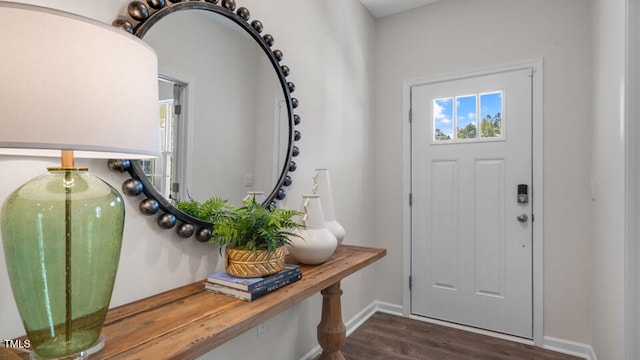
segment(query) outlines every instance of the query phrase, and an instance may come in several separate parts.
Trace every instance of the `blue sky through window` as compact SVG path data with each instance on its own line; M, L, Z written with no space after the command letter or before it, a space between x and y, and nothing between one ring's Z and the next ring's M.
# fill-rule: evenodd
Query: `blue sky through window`
M457 111L456 115L457 119L457 127L458 131L465 128L470 124L473 124L476 128L477 120L476 102L477 96L475 95L470 95L466 96L456 97L457 103L456 107ZM474 135L469 137L475 137Z
M496 91L488 93L466 95L435 99L433 101L434 140L439 141L474 139L480 137L486 138L493 137L501 137L502 131L502 114L503 91ZM483 121L490 115L490 121L485 124ZM497 114L500 114L500 118L496 120Z
M480 119L481 120L485 119L488 114L493 119L497 113L501 113L502 109L502 92L496 92L494 93L489 93L480 95L481 116Z
M440 130L442 134L449 136L449 140L453 138L453 98L445 98L441 99L435 99L433 102L434 110L433 108L435 124L436 133Z

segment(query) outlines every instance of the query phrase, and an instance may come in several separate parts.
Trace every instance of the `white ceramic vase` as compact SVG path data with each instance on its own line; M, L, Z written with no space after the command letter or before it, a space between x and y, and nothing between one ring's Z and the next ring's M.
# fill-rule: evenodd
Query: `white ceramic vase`
M293 231L302 237L290 237L291 244L288 248L289 253L298 261L303 264L319 264L325 262L334 252L338 245L336 237L326 228L319 195L313 194L303 195L302 212L302 222L305 228Z
M328 169L316 169L313 176L314 185L313 186L313 193L319 195L321 200L322 206L324 213L325 226L333 233L337 240L339 245L343 242L346 232L343 226L336 220L331 187Z

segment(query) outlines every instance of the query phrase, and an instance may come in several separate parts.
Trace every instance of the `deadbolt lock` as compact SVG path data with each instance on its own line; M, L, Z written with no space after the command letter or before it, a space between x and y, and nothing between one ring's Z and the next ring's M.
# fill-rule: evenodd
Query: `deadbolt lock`
M519 184L517 188L517 203L522 204L527 204L529 200L528 197L528 186L525 184Z

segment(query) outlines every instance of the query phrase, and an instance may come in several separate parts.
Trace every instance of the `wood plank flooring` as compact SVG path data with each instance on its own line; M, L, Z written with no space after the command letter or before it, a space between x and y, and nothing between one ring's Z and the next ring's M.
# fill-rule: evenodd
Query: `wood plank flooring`
M477 360L481 359L490 360L528 360L578 360L579 358L527 345L420 321L382 313L376 313L352 334L348 338L342 352L346 360L466 360L470 359Z

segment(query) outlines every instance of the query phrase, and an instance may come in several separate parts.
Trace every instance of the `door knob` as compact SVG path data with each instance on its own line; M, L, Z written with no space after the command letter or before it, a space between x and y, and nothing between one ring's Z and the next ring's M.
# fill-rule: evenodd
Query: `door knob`
M524 213L520 213L522 214L517 215L517 220L522 223L527 222L528 220L528 215Z

